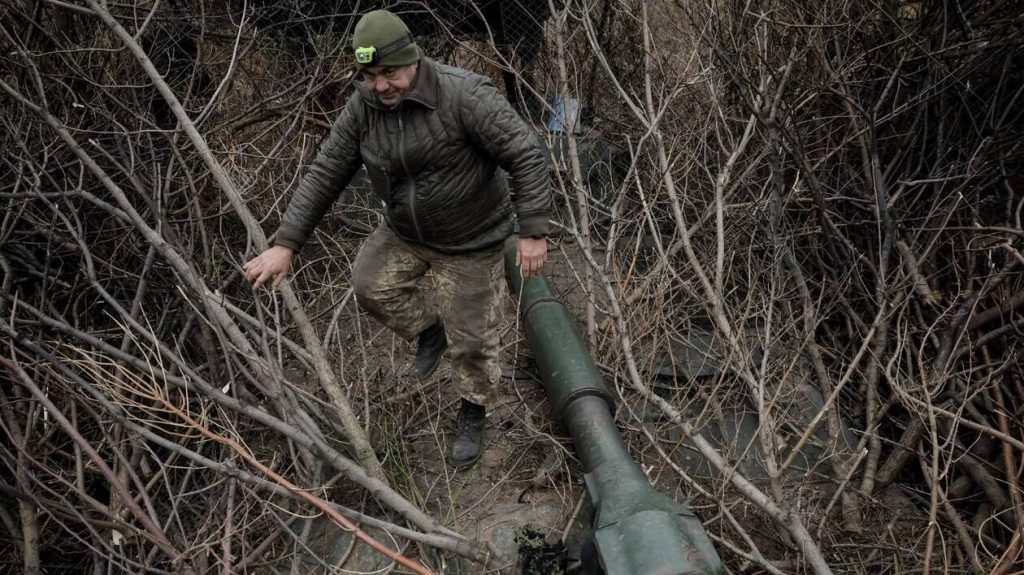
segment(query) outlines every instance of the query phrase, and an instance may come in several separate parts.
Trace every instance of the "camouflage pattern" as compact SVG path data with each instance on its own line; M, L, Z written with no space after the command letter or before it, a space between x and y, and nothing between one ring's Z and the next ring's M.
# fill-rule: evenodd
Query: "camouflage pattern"
M467 254L449 254L402 240L386 224L382 224L365 241L354 263L352 281L357 301L372 316L407 341L413 341L420 332L433 324L439 315L443 320L448 338L453 380L460 396L480 405L491 406L497 396L500 374L498 359L500 326L506 292L502 263L503 245ZM417 284L430 271L433 284L433 302L429 301Z

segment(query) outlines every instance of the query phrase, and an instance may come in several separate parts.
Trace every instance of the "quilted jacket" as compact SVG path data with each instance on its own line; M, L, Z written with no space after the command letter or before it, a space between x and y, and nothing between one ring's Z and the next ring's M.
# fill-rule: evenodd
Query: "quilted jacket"
M464 253L495 246L512 234L517 220L521 236L547 235L551 202L545 157L540 142L487 77L421 57L417 77L404 98L394 109L386 109L361 82L337 119L286 210L274 243L298 250L361 166L365 166L374 191L383 203L386 222L401 238L449 253ZM508 188L494 174L499 166L508 174Z

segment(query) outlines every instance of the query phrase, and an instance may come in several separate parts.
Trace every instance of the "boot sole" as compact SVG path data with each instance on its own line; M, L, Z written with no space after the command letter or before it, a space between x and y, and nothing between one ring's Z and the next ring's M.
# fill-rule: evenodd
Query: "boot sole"
M463 462L457 462L449 458L449 462L453 468L458 469L465 469L471 467L479 461L481 457L483 449L477 455L477 456L471 460Z

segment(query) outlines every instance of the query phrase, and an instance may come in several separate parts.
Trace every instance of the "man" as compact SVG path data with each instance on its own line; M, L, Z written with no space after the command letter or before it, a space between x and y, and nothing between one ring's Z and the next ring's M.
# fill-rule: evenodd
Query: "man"
M480 456L487 407L493 404L500 379L498 326L503 304L502 252L504 243L518 222L517 264L525 278L536 274L546 261L549 205L549 184L544 154L535 137L488 78L424 58L405 24L393 13L380 9L363 15L353 33L353 45L361 78L282 218L273 247L244 265L245 276L257 288L265 284L277 287L288 272L294 252L299 251L321 218L361 166L365 166L371 185L384 206L385 222L366 239L354 263L352 281L358 303L375 318L407 340L417 339L417 349L409 373L418 378L430 377L450 344L453 380L462 399L450 459L457 468L473 464ZM427 302L415 283L431 270L435 286L436 312ZM495 182L496 167L502 167L510 178L511 191Z

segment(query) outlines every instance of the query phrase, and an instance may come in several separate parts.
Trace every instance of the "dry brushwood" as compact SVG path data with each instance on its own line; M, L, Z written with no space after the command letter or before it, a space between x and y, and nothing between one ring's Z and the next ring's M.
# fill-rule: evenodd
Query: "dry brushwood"
M731 572L788 573L1014 572L1024 559L1020 534L1024 519L1024 392L1019 339L1024 320L1024 161L1018 135L1024 130L1024 13L1005 0L855 2L851 0L553 1L392 3L393 10L412 16L420 44L431 55L493 76L548 145L557 208L553 283L577 313L583 333L620 400L619 423L653 483L695 508ZM417 394L388 387L394 357L373 357L381 343L350 297L348 263L377 214L356 184L324 220L290 281L277 294L253 294L238 273L241 263L265 247L294 186L350 91L349 35L362 3L343 1L323 6L244 2L117 3L18 0L0 7L0 204L0 535L0 569L36 573L68 569L194 573L331 570L312 544L318 514L347 527L400 568L422 573L445 568L445 553L488 564L494 550L457 532L450 514L406 468L391 421ZM699 334L709 341L709 371L690 370L677 350ZM562 477L573 490L579 469L569 459L566 474L526 473L535 489Z

